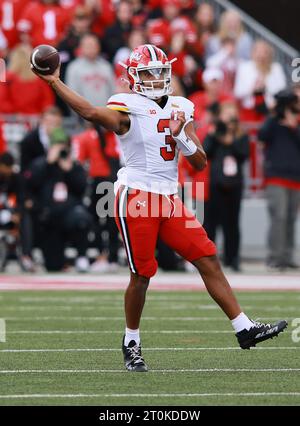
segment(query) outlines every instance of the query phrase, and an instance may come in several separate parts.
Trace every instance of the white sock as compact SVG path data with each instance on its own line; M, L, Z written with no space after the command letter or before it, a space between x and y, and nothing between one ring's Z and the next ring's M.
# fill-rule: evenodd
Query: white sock
M138 346L140 344L140 340L139 329L133 330L126 327L125 330L125 338L124 345L127 346L131 340L134 340Z
M253 324L251 320L242 312L239 315L231 321L233 327L236 333L237 333L245 329L248 330L252 327L253 327Z

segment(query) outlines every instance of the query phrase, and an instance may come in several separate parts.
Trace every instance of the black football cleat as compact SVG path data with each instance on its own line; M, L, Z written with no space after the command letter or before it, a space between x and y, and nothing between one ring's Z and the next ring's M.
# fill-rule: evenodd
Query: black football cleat
M250 349L250 347L255 347L257 343L259 343L265 340L275 337L286 328L288 324L285 320L281 320L275 324L266 324L253 321L253 326L248 330L245 329L237 333L236 332L236 336L240 345L241 349Z
M125 337L124 335L123 339L122 348L124 358L124 362L125 366L128 371L143 372L147 372L148 368L142 356L141 349L141 345L137 345L135 341L131 340L127 346L124 345Z

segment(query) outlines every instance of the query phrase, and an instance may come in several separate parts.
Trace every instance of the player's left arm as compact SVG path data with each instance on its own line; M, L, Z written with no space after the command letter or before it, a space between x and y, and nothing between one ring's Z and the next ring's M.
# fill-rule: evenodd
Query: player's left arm
M191 155L186 156L186 158L193 167L198 170L202 170L206 167L207 163L207 158L204 150L197 135L196 134L193 121L189 121L184 128L185 133L188 139L193 142L196 146L197 148L195 152Z
M206 155L196 134L192 118L190 121L186 122L185 111L179 111L177 112L172 112L169 126L170 126L171 135L176 142L179 149L189 162L194 168L200 171L204 169L207 163Z

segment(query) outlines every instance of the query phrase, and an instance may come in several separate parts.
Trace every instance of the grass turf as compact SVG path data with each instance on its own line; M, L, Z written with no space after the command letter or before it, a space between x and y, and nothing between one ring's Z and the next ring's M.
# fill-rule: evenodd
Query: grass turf
M250 317L269 321L288 317L290 324L288 330L275 339L260 344L257 349L246 351L239 350L230 323L206 293L199 292L152 292L150 289L141 325L143 353L151 371L146 374L129 373L124 370L120 348L124 325L122 292L66 292L56 291L2 292L0 296L0 317L6 319L7 341L0 344L0 405L148 405L300 405L300 369L299 358L300 344L292 340L292 319L299 316L300 292L279 292L269 293L255 292L238 294L239 301ZM32 349L57 349L61 351L25 351ZM72 349L84 349L79 352Z

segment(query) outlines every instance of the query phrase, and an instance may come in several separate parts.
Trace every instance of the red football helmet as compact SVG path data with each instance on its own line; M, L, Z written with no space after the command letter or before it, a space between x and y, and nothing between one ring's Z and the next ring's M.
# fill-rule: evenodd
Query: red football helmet
M165 53L159 48L150 44L145 44L134 49L130 56L127 66L126 65L130 88L135 92L151 99L158 99L163 96L171 93L171 65L176 59L169 61ZM146 77L141 78L141 71L148 71L149 74L155 78L147 80ZM156 83L163 83L163 87L158 88Z

